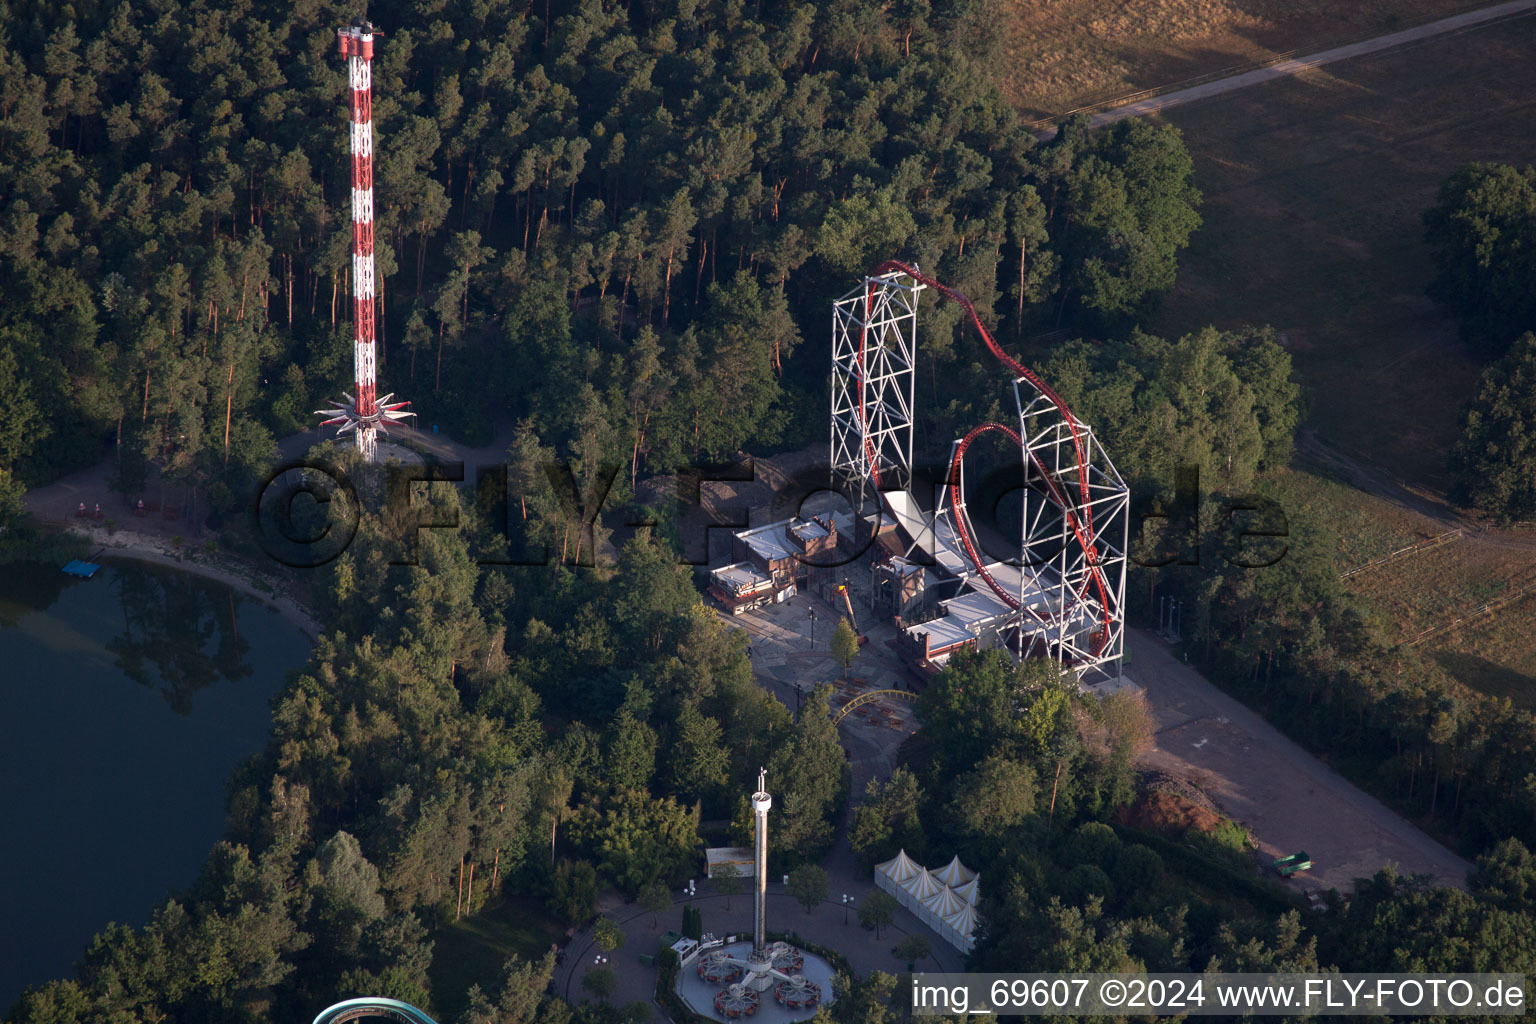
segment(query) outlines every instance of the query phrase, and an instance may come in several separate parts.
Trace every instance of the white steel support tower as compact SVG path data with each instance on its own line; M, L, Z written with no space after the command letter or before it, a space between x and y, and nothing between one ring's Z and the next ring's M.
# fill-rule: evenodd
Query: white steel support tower
M917 293L926 286L959 303L991 353L1010 371L1018 417L1015 424L983 423L954 443L949 469L927 534L951 536L963 551L945 570L992 594L1005 606L1002 632L1017 657L1047 657L1088 683L1119 677L1124 648L1126 554L1129 538L1129 491L1089 426L1078 420L1048 382L1001 349L966 296L919 271L915 266L893 260L882 263L860 287L834 303L832 351L831 454L833 472L855 491L862 507L871 486L881 493L911 488ZM1017 556L994 561L983 554L965 506L965 453L985 433L999 433L1020 449L1022 516Z
M755 822L754 844L754 904L753 959L760 959L767 955L766 928L767 831L767 816L772 804L772 798L766 791L766 771L760 768L757 792L752 793L751 802Z
M963 545L971 565L965 575L992 591L1015 611L1008 645L1017 657L1047 657L1088 683L1119 676L1124 650L1124 600L1129 534L1129 491L1088 424L1067 420L1053 400L1037 391L1030 381L1021 377L1013 383L1019 415L1017 428L999 423L985 423L953 443L949 473L935 513L935 522L946 521ZM1020 555L998 562L988 562L981 553L966 507L965 454L973 442L985 433L1000 433L1020 448Z
M1025 472L1034 467L1055 478L1076 515L1069 516L1055 505L1056 491L1037 485L1024 488L1021 533L1021 588L1056 583L1065 606L1053 617L1054 636L1048 629L1040 634L1049 654L1064 666L1075 667L1080 678L1094 670L1118 678L1124 651L1125 608L1124 603L1130 518L1130 492L1089 425L1076 421L1076 434L1055 403L1022 378L1014 382ZM1019 641L1021 657L1030 632L1021 629ZM1089 496L1085 504L1081 499L1083 479Z
M326 418L321 425L341 424L337 435L354 432L358 451L366 463L376 461L376 433L391 423L416 414L403 410L410 402L390 403L392 396L376 397L374 215L372 160L371 92L371 64L375 32L370 22L359 22L338 31L340 53L347 58L351 106L351 183L353 238L352 257L355 391L342 402L334 402L332 408L315 411Z
M897 270L865 279L862 285L833 304L832 328L830 457L833 475L849 487L860 509L879 487L909 488L911 484L916 350L916 309L923 283Z

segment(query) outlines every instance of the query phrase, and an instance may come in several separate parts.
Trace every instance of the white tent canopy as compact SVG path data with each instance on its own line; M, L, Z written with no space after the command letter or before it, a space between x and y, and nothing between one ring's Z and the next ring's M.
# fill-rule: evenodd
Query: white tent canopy
M896 857L889 861L876 865L876 871L900 885L905 883L925 869L917 864L908 857L903 849L899 851Z
M914 902L919 904L940 892L945 887L928 870L924 869L905 883L904 888Z
M974 907L978 899L979 875L964 866L957 855L942 869L932 872L908 857L902 849L895 858L877 865L873 874L876 886L896 897L898 901L949 944L963 951L971 950L977 915Z
M946 930L950 933L943 936L952 944L965 951L969 951L974 945L973 937L976 923L976 913L974 907L965 903L959 911L945 919Z
M940 920L945 920L957 913L966 905L951 889L944 887L936 894L925 901L925 907Z
M964 866L957 854L945 867L934 873L937 878L945 885L954 888L969 882L975 878L975 873Z

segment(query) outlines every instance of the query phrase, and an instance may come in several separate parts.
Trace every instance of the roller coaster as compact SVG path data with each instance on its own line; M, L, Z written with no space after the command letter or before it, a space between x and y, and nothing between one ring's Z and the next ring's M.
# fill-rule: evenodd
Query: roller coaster
M1082 676L1092 671L1117 676L1123 650L1125 561L1129 524L1129 491L1092 433L1047 382L1000 347L967 297L904 262L891 260L881 264L858 288L833 304L832 451L833 473L852 488L859 506L878 493L880 512L901 519L894 498L912 486L912 441L915 401L916 317L918 293L929 287L958 303L989 351L1011 373L1019 423L984 422L955 441L931 520L922 525L931 533L929 557L951 537L958 545L954 574L985 587L1009 611L1012 649L1018 657L1048 656ZM985 558L966 507L965 456L977 440L995 432L1020 449L1024 484L1018 557L992 563ZM902 498L903 510L918 507Z
M891 689L881 689L863 692L837 710L832 717L833 726L838 724L852 712L866 705L885 699L904 701L908 703L916 703L917 695L910 691Z
M380 997L364 997L347 1000L330 1006L316 1017L313 1024L341 1024L348 1021L370 1018L379 1018L409 1024L437 1024L430 1016L413 1005L397 1000Z

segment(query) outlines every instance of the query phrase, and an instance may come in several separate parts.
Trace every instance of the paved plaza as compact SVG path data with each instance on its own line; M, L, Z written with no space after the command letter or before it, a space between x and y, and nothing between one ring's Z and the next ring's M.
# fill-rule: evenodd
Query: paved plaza
M883 928L879 937L859 924L855 906L874 891L872 877L853 878L841 873L834 875L829 865L831 898L809 914L800 903L785 895L781 877L769 881L767 901L767 927L770 932L794 932L808 942L840 952L861 978L876 970L898 973L907 969L890 951L907 933L929 937L932 956L916 964L917 971L962 971L964 959L959 951L943 942L904 908L898 910L894 925ZM682 907L688 903L701 910L704 930L719 935L751 935L752 903L749 893L728 897L708 892L708 881L699 878L699 895L690 900L678 894L678 903L655 917L633 904L611 903L605 913L623 927L626 943L607 957L617 983L608 1001L618 1005L641 1001L652 1004L658 969L641 963L640 954L656 954L662 933L681 929ZM594 967L598 949L589 930L583 930L569 943L564 963L555 970L556 993L576 1003L591 998L581 987L581 978ZM845 910L840 898L845 891L854 896L854 907Z

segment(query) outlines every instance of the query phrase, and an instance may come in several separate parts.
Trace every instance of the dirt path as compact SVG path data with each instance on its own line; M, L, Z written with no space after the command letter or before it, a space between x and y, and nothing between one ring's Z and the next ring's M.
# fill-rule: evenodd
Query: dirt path
M1373 38L1299 57L1228 77L1126 103L1092 115L1090 123L1093 128L1127 118L1155 114L1172 107L1209 98L1279 78L1292 76L1340 61L1363 56L1486 25L1492 22L1536 13L1536 0L1508 0L1508 1ZM1042 141L1055 135L1056 128L1048 128L1037 135Z
M1264 854L1272 858L1306 849L1317 866L1293 882L1298 889L1333 888L1350 893L1355 878L1368 878L1390 861L1405 873L1431 874L1437 884L1463 887L1471 865L1291 741L1260 716L1176 659L1156 637L1130 629L1127 640L1135 656L1127 674L1144 688L1155 722L1155 746L1140 763L1197 784L1225 814L1252 830Z
M1323 441L1314 429L1302 428L1296 434L1296 452L1299 460L1321 469L1327 474L1341 477L1358 489L1417 513L1448 529L1461 528L1470 536L1480 529L1477 524L1465 519L1441 499L1410 488L1384 469L1349 455Z
M1494 528L1485 523L1464 516L1439 496L1409 486L1386 470L1328 444L1314 430L1303 428L1297 432L1296 451L1299 460L1332 476L1339 477L1360 490L1423 516L1446 529L1459 529L1463 531L1464 542L1507 550L1523 550L1536 554L1536 531Z

